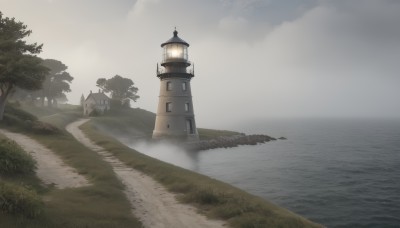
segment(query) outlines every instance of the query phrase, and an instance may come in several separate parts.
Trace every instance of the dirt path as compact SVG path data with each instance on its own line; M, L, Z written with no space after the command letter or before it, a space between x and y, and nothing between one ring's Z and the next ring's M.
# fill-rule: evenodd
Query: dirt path
M26 152L30 153L37 163L37 167L36 174L45 184L54 184L56 187L61 189L66 188L72 188L85 186L89 185L88 180L83 176L77 173L77 171L71 167L66 165L59 157L50 150L36 141L22 134L10 132L0 128L0 132L10 139L13 140L23 148Z
M89 120L83 119L70 124L66 128L75 138L89 148L98 153L102 156L104 160L110 163L118 177L125 186L125 193L134 209L134 213L142 222L145 227L150 228L184 228L188 227L195 228L204 228L225 227L226 225L221 221L209 220L204 216L197 213L194 207L187 205L181 204L176 200L175 195L169 192L162 186L150 177L142 173L127 166L101 147L97 145L87 138L84 134L78 127Z

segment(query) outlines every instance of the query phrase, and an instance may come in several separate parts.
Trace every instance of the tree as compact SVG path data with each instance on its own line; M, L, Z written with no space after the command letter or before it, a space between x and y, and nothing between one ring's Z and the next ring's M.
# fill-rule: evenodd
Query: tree
M66 71L68 67L60 61L52 59L46 59L42 62L44 66L50 69L50 71L45 80L43 84L42 94L41 95L42 105L44 105L44 98L47 97L48 107L57 106L57 98L66 97L65 93L71 91L69 82L70 84L74 78Z
M57 105L58 103L65 104L68 102L68 99L66 95L62 93L62 94L58 96L54 99L54 103Z
M13 18L3 17L3 15L0 11L0 120L3 119L5 104L10 93L17 87L29 90L36 90L41 88L43 80L48 72L47 68L41 64L43 60L35 55L40 53L42 49L42 45L38 45L37 43L27 44L24 39L30 35L32 31L27 29L27 26L22 23L17 21Z
M102 89L105 92L110 92L111 94L112 99L118 100L120 103L120 105L125 105L123 106L129 107L130 103L129 101L131 100L135 102L139 98L138 94L137 96L138 88L134 86L134 82L130 79L128 78L124 78L118 75L115 75L115 76L109 79L101 78L98 79L96 83L98 87Z
M83 94L82 93L80 100L80 106L83 108L85 100L85 98Z

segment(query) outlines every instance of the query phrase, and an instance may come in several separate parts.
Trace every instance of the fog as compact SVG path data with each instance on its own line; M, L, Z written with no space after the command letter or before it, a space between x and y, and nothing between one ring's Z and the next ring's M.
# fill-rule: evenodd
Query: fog
M199 153L186 151L179 146L168 142L167 141L163 142L153 142L149 143L145 141L138 141L135 143L128 143L127 145L132 148L142 153L147 155L177 166L187 169L191 170L198 171L199 167L198 166Z
M215 127L252 119L276 117L354 117L359 118L400 117L400 78L398 62L400 58L400 2L393 0L334 1L314 0L289 1L271 0L253 0L249 1L233 0L122 0L117 1L95 0L0 0L1 11L8 17L14 17L28 25L33 31L30 41L45 43L41 57L58 59L69 66L69 71L74 78L71 92L68 97L70 103L78 104L81 95L97 89L94 84L99 77L110 78L116 74L131 78L139 88L140 99L132 105L155 112L158 100L159 80L156 76L156 63L161 61L161 43L169 39L175 26L179 32L179 36L189 43L189 58L195 65L196 74L192 81L192 92L197 125L201 127Z

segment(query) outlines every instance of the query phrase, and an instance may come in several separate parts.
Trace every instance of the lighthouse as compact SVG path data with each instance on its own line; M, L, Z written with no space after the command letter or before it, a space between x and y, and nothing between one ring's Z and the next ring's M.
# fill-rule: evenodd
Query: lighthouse
M161 44L163 52L161 67L157 64L157 76L160 80L159 100L153 136L154 139L169 138L176 138L191 141L195 141L199 139L198 133L196 127L192 98L190 82L194 75L194 68L188 69L191 65L191 63L188 59L188 50L189 44L180 38L177 31L175 30L172 38Z

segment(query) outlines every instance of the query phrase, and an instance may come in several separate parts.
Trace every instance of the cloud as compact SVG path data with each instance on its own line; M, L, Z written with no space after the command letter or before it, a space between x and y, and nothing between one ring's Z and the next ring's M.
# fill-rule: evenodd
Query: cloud
M156 63L161 60L160 44L171 37L175 25L183 39L190 43L189 56L196 66L196 76L192 82L194 105L199 126L216 126L222 122L231 123L252 118L294 116L400 116L400 105L396 99L400 94L397 86L400 82L397 61L400 57L400 13L400 3L392 0L339 1L307 0L293 2L273 0L260 0L244 1L186 0L88 1L54 1L50 4L46 2L0 0L5 14L26 22L33 31L32 40L45 43L43 57L59 59L66 63L75 78L72 92L69 96L71 102L78 103L81 94L95 88L96 77L110 77L116 74L131 78L138 85L141 98L135 105L155 112L158 100L159 80L155 74ZM34 7L41 10L35 11L28 10Z
M227 109L235 111L225 118L244 118L307 116L356 117L399 116L400 106L392 100L400 96L396 85L400 82L398 74L398 68L394 61L399 58L400 51L398 43L398 25L393 23L400 20L397 5L388 5L377 7L375 2L368 2L369 6L357 7L354 1L352 5L345 5L322 4L307 11L303 16L291 21L287 21L275 26L261 41L254 45L244 45L239 42L226 46L217 41L204 46L218 47L218 52L213 54L206 65L214 63L213 69L206 74L213 74L212 81L216 86L206 86L207 82L203 81L201 87L207 87L207 91L217 95L219 89L224 91L220 96L228 97L230 102L213 106L207 114L202 113L207 121ZM210 106L210 98L199 97L200 109ZM207 49L203 46L198 51Z
M141 16L144 13L151 8L151 6L156 4L160 2L159 0L137 0L132 8L133 9L129 12L130 16L137 17Z

